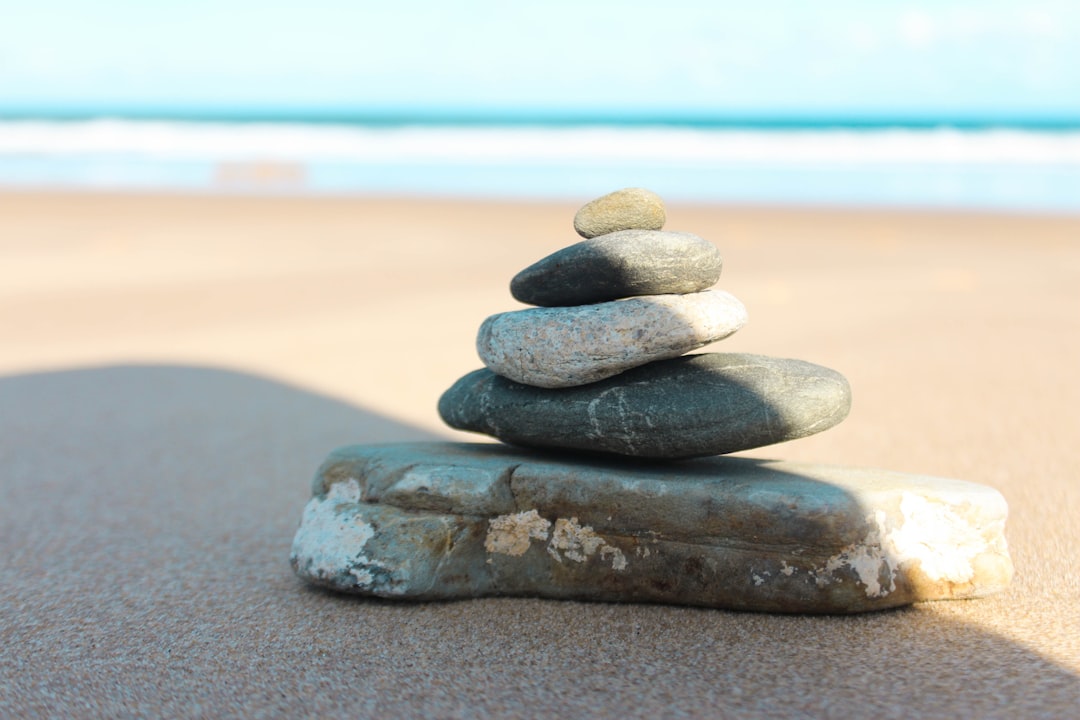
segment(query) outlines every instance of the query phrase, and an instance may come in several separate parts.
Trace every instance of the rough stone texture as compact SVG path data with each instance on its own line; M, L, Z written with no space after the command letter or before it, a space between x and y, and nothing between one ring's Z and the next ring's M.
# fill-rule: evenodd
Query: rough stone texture
M1013 569L1003 533L1008 507L999 492L979 484L886 471L736 458L715 458L671 465L576 459L568 462L496 445L436 443L346 447L333 453L320 469L292 547L291 564L304 580L340 591L390 598L431 599L507 595L675 603L772 612L849 613L882 609L920 601L977 597L1005 589Z
M584 306L532 308L498 314L486 319L478 332L477 351L485 366L493 372L520 383L547 388L570 387L598 381L652 361L676 357L732 334L745 324L747 316L744 306L734 296L722 291L706 291L692 294L639 297Z
M510 288L513 297L524 303L543 306L563 306L580 305L642 295L697 292L716 285L721 273L722 259L717 249L710 243L690 233L641 230L625 230L582 241L553 253L521 271L512 279Z
M663 201L657 194L643 188L627 188L607 194L588 203L577 212L574 219L574 228L581 237L590 238L614 232L631 229L660 230L666 221L666 213Z
M463 377L441 396L438 407L442 419L453 428L488 434L506 442L524 446L589 450L641 457L673 459L729 453L807 436L830 428L845 418L850 408L850 388L845 378L836 371L803 361L744 354L706 353L659 361L629 370L608 380L572 388L544 389L516 383L482 368Z

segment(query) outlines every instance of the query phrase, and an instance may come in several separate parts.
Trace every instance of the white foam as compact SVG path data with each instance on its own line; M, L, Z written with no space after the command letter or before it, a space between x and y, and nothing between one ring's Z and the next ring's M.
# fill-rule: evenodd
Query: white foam
M755 130L657 127L423 126L377 127L275 123L233 123L97 120L76 122L0 121L0 187L301 193L390 194L581 200L627 186L649 187L667 200L762 204L904 206L1080 213L1080 131L905 129L843 130Z
M747 163L922 164L1026 164L1080 166L1080 131L1040 132L1017 130L958 131L949 129L823 130L752 131L728 129L590 127L545 128L537 127L427 127L411 126L379 128L338 125L246 124L98 120L81 122L0 121L0 154L39 155L122 155L169 159L212 159L218 161L355 162L464 162L513 164L523 162L554 164L569 162L661 162L685 164Z

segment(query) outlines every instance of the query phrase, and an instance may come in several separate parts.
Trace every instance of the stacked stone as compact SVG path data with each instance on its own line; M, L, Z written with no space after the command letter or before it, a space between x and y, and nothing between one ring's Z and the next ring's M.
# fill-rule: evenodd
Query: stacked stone
M536 307L493 315L482 323L477 340L478 353L486 368L461 377L439 400L439 413L450 427L487 434L508 443L539 448L597 451L637 457L674 459L723 454L806 436L830 428L845 418L851 405L848 382L838 372L806 362L739 353L685 354L731 335L745 324L748 314L740 301L725 291L713 289L720 277L723 259L712 244L690 233L663 231L666 215L662 199L647 190L633 188L614 192L586 204L575 216L574 227L584 240L558 251L519 272L510 283L514 298Z
M638 602L663 602L777 612L850 613L894 607L918 601L976 597L1004 590L1013 574L1004 533L1007 505L996 490L973 483L884 471L741 458L705 459L675 465L565 455L572 449L660 459L721 454L809 435L841 422L850 404L848 384L839 373L806 362L737 353L683 354L734 332L747 320L741 302L714 287L722 265L715 247L692 235L661 231L666 217L659 197L642 190L623 190L592 202L579 212L574 225L586 239L525 268L510 284L514 297L536 307L492 316L479 329L478 350L487 368L465 375L441 397L439 412L452 427L485 433L509 443L557 452L521 451L491 444L411 443L346 447L332 453L318 471L289 559L304 580L345 592L387 598L435 599L514 595Z

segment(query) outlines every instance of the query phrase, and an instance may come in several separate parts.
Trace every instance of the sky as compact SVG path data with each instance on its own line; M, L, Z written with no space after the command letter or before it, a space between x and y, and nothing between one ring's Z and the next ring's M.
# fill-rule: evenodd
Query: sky
M417 112L692 115L724 117L845 116L1014 117L1080 120L1080 4L1073 0L926 0L911 2L851 0L662 0L550 0L528 3L487 0L379 0L188 0L168 3L143 0L0 0L0 113L100 110L273 111L348 113Z

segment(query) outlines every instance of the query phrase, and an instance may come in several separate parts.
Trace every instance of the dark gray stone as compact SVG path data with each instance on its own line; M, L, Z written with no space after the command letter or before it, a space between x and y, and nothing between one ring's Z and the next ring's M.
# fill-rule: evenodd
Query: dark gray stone
M515 445L597 451L639 457L674 459L730 453L803 437L828 429L845 418L850 408L850 388L845 378L836 371L803 361L745 354L707 353L653 362L602 381L572 388L544 389L516 383L484 369L472 372L459 380L439 399L438 410L443 420L453 428L484 433Z
M344 448L333 453L319 471L292 546L291 563L300 577L311 583L358 595L417 600L517 595L614 601L658 602L774 612L847 613L884 609L919 601L978 597L1003 590L1011 582L1012 566L1004 535L1007 504L996 490L974 483L885 471L737 458L713 458L674 464L578 457L570 460L494 444L408 443Z
M551 254L518 273L511 281L511 294L520 302L542 306L565 306L580 305L642 295L692 293L712 287L720 279L722 257L712 244L690 233L645 230L624 230L582 241Z

